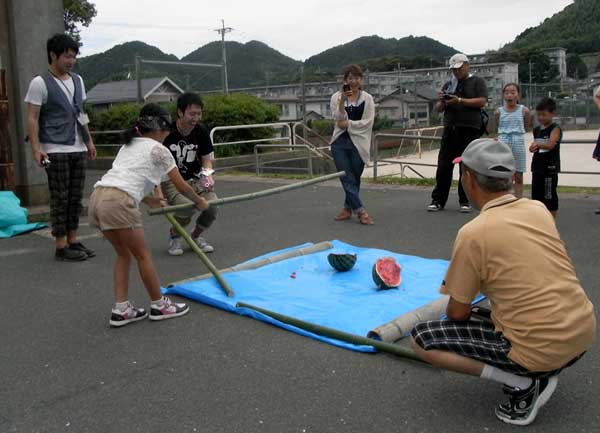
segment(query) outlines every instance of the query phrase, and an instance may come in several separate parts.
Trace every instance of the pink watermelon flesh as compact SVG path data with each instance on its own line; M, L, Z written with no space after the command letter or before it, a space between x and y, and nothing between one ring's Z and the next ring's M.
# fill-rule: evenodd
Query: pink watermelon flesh
M380 259L376 262L376 270L377 274L381 279L384 285L388 287L398 287L401 283L401 267L393 258L389 257L385 257Z

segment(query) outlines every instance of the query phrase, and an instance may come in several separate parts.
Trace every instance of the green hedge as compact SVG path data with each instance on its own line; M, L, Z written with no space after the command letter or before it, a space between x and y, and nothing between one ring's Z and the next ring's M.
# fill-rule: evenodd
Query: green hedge
M203 98L205 108L203 114L202 122L206 124L209 130L217 126L227 126L247 124L274 123L279 120L279 112L276 106L268 104L253 96L244 94L233 94L228 96L222 95L212 95ZM142 105L135 103L121 103L101 111L87 110L90 116L90 130L95 131L122 130L130 128L137 118ZM258 129L224 131L215 133L215 142L239 141L273 137L274 131L270 128L260 128ZM216 153L217 157L230 156L253 152L253 144L238 145L218 147ZM123 144L123 138L120 134L96 134L93 138L97 144ZM176 103L163 104L172 114L174 120L176 117ZM116 153L116 149L112 153Z

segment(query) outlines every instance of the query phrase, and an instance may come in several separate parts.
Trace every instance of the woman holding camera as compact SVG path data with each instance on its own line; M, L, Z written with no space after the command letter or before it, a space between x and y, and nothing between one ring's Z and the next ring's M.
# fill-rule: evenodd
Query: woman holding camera
M359 196L360 190L361 178L365 165L369 161L372 129L375 115L375 109L373 97L362 89L363 75L362 69L357 65L352 64L344 67L342 71L344 84L342 90L335 93L331 99L331 110L335 125L333 136L330 145L333 158L337 169L346 173L341 179L342 186L345 192L345 201L342 209L334 220L339 221L348 220L352 218L353 213L357 215L359 222L364 225L372 225L373 221L367 212Z

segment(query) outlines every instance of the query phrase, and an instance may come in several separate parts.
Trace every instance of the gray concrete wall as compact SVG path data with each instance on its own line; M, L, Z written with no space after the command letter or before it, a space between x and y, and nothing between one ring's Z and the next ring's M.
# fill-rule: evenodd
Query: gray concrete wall
M26 107L23 101L30 81L35 76L47 69L46 40L52 35L63 30L62 14L63 10L62 0L0 0L0 54L4 67L7 71L7 79L10 108L11 139L17 179L17 194L25 205L33 205L44 204L48 202L47 180L44 171L35 165L30 147L24 141L25 133Z

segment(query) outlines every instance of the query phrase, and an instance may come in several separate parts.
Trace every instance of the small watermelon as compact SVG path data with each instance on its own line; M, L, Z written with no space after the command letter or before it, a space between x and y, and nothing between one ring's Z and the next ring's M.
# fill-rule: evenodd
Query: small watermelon
M327 258L330 265L336 270L340 272L345 272L351 270L355 264L357 260L357 254L340 253L342 254L330 253Z
M401 283L401 267L393 257L383 257L378 259L374 265L372 271L372 277L376 285L381 289L388 290L386 289L397 288Z

